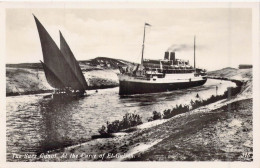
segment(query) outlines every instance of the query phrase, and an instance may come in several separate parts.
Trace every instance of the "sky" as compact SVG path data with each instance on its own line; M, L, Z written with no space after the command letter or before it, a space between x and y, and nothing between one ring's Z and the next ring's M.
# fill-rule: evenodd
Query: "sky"
M77 60L86 60L101 56L126 60L132 62L141 63L141 57L144 23L146 22L152 25L151 27L146 27L146 34L144 54L144 59L163 59L164 52L177 46L187 46L176 51L176 58L189 60L193 66L193 39L196 34L196 63L197 67L204 68L208 70L214 70L226 67L232 67L237 68L239 64L252 64L252 10L248 8L150 8L118 8L111 9L101 8L90 8L70 9L66 8L32 9L6 9L6 63L21 63L38 62L43 59L40 41L36 25L32 13L36 16L46 29L59 47L59 30L61 31Z

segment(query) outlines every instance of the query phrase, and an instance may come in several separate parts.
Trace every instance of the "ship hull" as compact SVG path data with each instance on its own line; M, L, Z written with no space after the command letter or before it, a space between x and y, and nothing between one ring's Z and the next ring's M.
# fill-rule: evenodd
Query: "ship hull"
M202 80L190 81L171 83L147 83L131 81L123 80L125 81L119 81L119 95L127 95L136 94L153 93L171 91L176 90L189 88L192 87L200 86L206 83L207 79L205 78L200 79Z

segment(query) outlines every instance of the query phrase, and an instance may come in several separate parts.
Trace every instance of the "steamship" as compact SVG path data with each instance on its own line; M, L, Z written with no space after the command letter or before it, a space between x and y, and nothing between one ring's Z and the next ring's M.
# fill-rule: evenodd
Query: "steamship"
M118 74L119 80L119 95L125 95L138 94L151 93L171 91L175 90L188 88L198 86L205 84L207 80L206 75L206 70L202 69L196 68L195 55L195 36L194 39L194 68L190 65L189 61L175 58L175 51L165 51L164 59L160 60L153 60L143 59L144 52L145 32L146 26L152 26L145 22L144 29L142 55L141 64L139 64L133 68L125 67L119 67L120 74Z

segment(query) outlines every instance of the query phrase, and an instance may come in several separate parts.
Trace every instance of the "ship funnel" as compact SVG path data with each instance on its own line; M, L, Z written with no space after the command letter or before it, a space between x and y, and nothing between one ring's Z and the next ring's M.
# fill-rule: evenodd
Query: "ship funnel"
M166 50L164 58L166 61L166 59L169 60L169 52L167 51Z
M175 52L171 52L170 55L170 60L174 62L175 62Z

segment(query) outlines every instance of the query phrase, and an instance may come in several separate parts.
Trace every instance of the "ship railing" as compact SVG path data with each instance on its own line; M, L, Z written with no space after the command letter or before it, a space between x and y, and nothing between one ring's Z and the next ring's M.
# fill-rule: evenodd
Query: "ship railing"
M159 68L163 67L165 69L182 69L180 68L187 69L194 69L192 66L188 65L178 64L180 65L173 65L161 64L157 64L148 63L144 64L144 67L149 68Z
M150 80L150 78L145 76L135 76L136 79L145 80Z
M154 68L150 68L145 70L152 73L153 71L154 73L152 74L161 73L192 73L196 70L192 69L164 69Z

